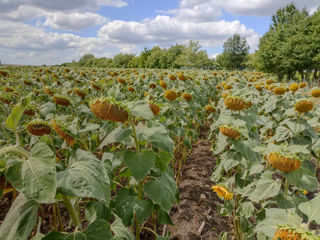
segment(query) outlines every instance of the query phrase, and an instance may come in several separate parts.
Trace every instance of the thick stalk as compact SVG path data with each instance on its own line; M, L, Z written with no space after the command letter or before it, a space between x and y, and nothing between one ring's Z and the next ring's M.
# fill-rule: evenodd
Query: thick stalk
M65 205L68 211L68 212L70 215L74 225L80 229L81 229L81 224L79 218L75 209L71 203L69 198L67 197L69 196L63 195L62 194L62 198Z
M56 218L57 216L58 222L58 229L59 231L63 231L63 225L61 216L59 208L58 203L54 203L53 206L54 214Z
M289 183L287 179L285 179L284 188L284 196L287 196L288 194L289 187Z
M31 154L29 152L22 148L16 145L12 146L10 146L0 149L0 156L4 154L5 154L9 153L19 155L19 156L27 158L30 157Z
M133 133L134 141L135 141L136 149L137 153L140 153L140 149L138 139L137 137L135 128L134 123L132 118L130 116L130 121Z

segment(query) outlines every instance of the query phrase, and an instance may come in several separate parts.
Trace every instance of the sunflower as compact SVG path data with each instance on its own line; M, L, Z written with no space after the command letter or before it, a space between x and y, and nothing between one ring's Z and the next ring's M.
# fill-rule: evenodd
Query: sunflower
M157 104L150 102L149 104L150 108L154 115L156 115L160 112L160 108Z
M14 89L10 87L5 87L2 89L6 92L14 92Z
M299 112L300 113L305 113L311 111L313 109L314 105L312 101L308 100L304 99L306 100L301 100L295 104L295 110Z
M185 74L184 76L182 73L179 73L178 76L179 80L184 81L186 80Z
M170 74L169 77L169 79L173 81L176 80L176 76L175 76L172 74Z
M224 86L224 90L227 90L232 89L232 86L229 84L225 84Z
M68 106L71 104L71 100L70 102L69 98L66 97L61 95L54 95L53 98L54 102L59 105L64 106Z
M192 95L188 93L183 93L182 97L187 101L191 101L192 99Z
M167 84L162 80L159 81L159 85L160 85L162 89L166 89L167 88Z
M125 122L128 118L129 116L127 111L121 105L116 103L109 99L105 98L101 98L89 103L90 104L90 108L93 113L98 117L104 120L107 120L115 122Z
M74 93L78 95L78 96L82 98L86 97L86 93L83 91L77 88L75 88L74 91Z
M7 77L9 74L7 72L3 71L0 70L0 75L4 77Z
M216 110L213 106L209 105L208 104L205 108L206 111L209 112L215 113L216 111Z
M307 83L303 82L299 84L299 86L301 89L306 87L307 85Z
M295 171L299 168L301 164L300 160L299 160L296 158L285 154L279 153L274 152L274 153L269 154L267 158L268 159L268 163L278 170L280 170L284 172L291 172Z
M164 94L165 98L171 101L173 101L178 97L177 93L173 90L166 90Z
M299 84L297 83L292 83L289 87L289 89L293 92L297 91L299 88Z
M262 86L258 84L256 84L255 87L256 90L261 91L262 91Z
M320 96L320 89L318 88L319 89L314 89L311 91L311 95L316 98L319 98Z
M56 120L52 120L52 126L55 131L60 137L61 138L65 141L71 146L75 145L74 144L75 139L74 138L64 125Z
M43 89L45 93L46 93L51 96L55 95L53 94L55 93L48 88L49 87L44 87L44 89Z
M313 232L307 231L304 229L299 227L289 226L291 225L287 225L285 226L279 226L276 232L274 233L273 240L317 240L319 239L319 235L315 235Z
M232 97L228 96L224 101L225 105L228 109L235 110L240 110L244 109L247 105L247 104L243 99L236 97Z
M219 185L216 185L211 187L213 191L217 193L218 197L222 199L229 200L233 199L234 194L228 191L228 189L223 186Z
M51 132L51 128L48 123L42 120L34 120L30 122L29 122L26 128L27 128L28 133L32 135L38 136L42 136L46 134L50 134Z
M150 83L149 86L149 88L156 88L156 84L154 83Z
M234 139L238 139L241 135L239 131L230 126L220 126L219 129L220 132L224 135L230 138Z
M34 116L35 114L35 110L31 108L27 108L29 109L24 110L23 114L30 116Z
M286 92L286 88L282 87L274 87L273 92L273 93L278 95L282 95Z
M129 90L127 91L133 92L136 90L132 87L130 85L127 89Z

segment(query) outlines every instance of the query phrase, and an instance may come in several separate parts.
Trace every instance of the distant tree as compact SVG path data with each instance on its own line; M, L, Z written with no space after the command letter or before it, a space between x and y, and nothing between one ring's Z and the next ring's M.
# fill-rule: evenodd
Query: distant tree
M221 57L220 55L220 59L223 64L224 68L229 70L242 69L245 67L245 62L246 62L249 50L249 46L248 45L245 37L241 37L240 35L236 34L235 34L226 41L223 46L223 52Z
M81 66L85 66L87 61L91 60L89 59L93 59L96 57L92 54L86 54L82 56L79 61L79 65Z
M134 58L134 55L132 54L127 54L122 53L118 54L113 57L113 61L112 66L118 68L128 68L129 66L129 64L132 58Z

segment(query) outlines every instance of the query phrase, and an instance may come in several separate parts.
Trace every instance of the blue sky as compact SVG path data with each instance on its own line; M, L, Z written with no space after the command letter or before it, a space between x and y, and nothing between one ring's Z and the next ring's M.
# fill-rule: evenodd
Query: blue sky
M119 52L138 54L145 46L150 48L156 45L167 47L177 43L186 43L190 40L198 40L211 58L222 52L224 41L235 33L246 37L252 53L257 48L260 37L268 30L272 14L278 9L287 5L291 0L155 0L32 0L26 1L18 0L0 1L0 60L5 63L24 64L59 64L66 61L77 60L84 54L91 53L98 57L111 57ZM319 6L319 0L296 0L296 6L300 8L306 7L312 14Z

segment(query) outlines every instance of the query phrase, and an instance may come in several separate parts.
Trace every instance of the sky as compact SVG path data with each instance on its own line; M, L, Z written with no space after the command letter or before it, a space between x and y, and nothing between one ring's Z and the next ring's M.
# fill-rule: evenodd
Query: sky
M77 60L86 53L91 53L98 57L111 57L119 53L130 53L138 55L144 47L151 48L156 45L166 48L177 43L185 44L190 40L198 40L211 58L215 57L223 51L223 43L230 37L236 34L246 37L251 53L256 50L261 36L267 31L271 22L271 16L280 8L292 2L300 9L306 7L311 14L320 6L320 0L183 0L0 0L0 61L7 64L50 65Z

